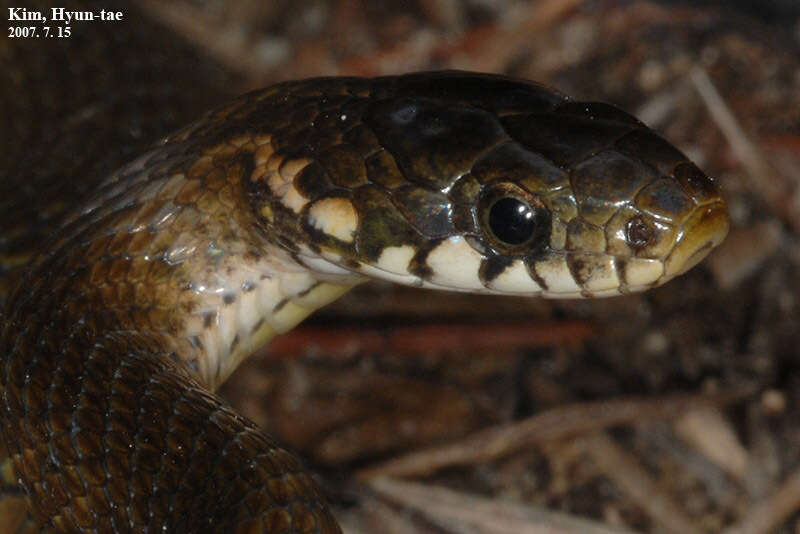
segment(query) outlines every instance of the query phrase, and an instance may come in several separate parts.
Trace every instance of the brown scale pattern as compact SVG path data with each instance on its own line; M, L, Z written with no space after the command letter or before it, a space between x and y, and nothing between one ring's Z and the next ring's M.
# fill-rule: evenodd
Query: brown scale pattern
M46 251L32 262L17 291L11 294L0 349L5 356L2 369L2 431L25 491L30 495L44 531L169 532L338 532L315 486L298 461L207 392L192 370L176 362L184 356L202 352L202 346L192 349L180 337L184 318L192 309L196 295L191 284L205 279L211 261L254 255L251 233L244 234L219 197L228 186L237 189L237 202L245 203L238 185L242 170L225 157L214 156L199 173L197 162L207 161L178 142L112 176L93 198L68 217ZM168 251L178 242L195 251L174 262ZM219 243L212 258L205 254L212 242Z
M142 18L125 2L126 21L111 28L96 25L55 47L30 40L7 42L0 55L5 118L1 131L4 147L0 163L0 305L10 286L19 288L4 316L1 346L2 435L13 453L16 474L33 498L43 532L161 532L164 526L171 532L339 532L312 483L293 456L284 451L201 387L191 370L176 364L165 350L180 322L165 313L163 296L180 284L182 275L163 261L147 261L189 228L206 206L225 206L224 193L209 203L193 195L189 179L173 201L186 209L174 213L159 241L147 232L115 231L138 219L147 226L160 218L159 203L97 212L94 218L70 227L76 203L85 202L110 171L143 151L153 140L221 98L207 83L220 75L188 49L162 38L164 31ZM67 247L84 240L73 254L44 257L19 281L20 268L56 227L64 229L50 246ZM114 8L114 2L30 2L26 8ZM86 226L111 230L85 240ZM218 174L197 180L214 191ZM115 65L115 70L98 69L92 65ZM18 4L2 3L3 11Z

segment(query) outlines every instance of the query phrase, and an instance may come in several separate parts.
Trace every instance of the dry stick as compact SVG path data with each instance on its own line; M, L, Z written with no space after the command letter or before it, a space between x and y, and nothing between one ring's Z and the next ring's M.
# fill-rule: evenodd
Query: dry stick
M428 475L442 468L457 465L469 465L487 461L510 454L524 447L529 447L535 444L593 432L632 421L671 417L700 406L728 404L746 397L750 391L739 390L712 395L689 395L673 396L652 400L622 400L572 404L552 409L519 422L499 426L482 431L458 442L409 454L361 471L357 475L362 481L380 477L403 477Z
M762 196L780 217L797 231L800 231L800 217L792 208L791 199L793 194L785 188L780 186L774 178L774 171L765 159L760 151L748 138L732 111L727 105L704 69L697 67L692 70L690 77L693 84L707 108L711 116L729 143L732 151L745 168L752 181L751 186L752 191Z
M478 534L633 534L632 531L602 525L592 521L580 519L527 504L519 504L466 494L446 488L405 481L378 478L369 482L370 488L384 498L423 514L429 521L451 532Z
M719 409L703 408L689 411L676 419L674 426L677 435L715 465L734 477L738 480L742 480L747 473L749 461L748 453L737 436L735 430L730 422Z
M719 93L705 70L700 67L695 67L690 74L692 82L703 100L713 118L730 144L733 151L749 173L761 180L767 180L771 174L769 167L761 154L747 137L738 121Z
M766 534L775 530L800 508L800 468L791 474L770 497L752 507L743 520L739 523L725 530L723 534Z
M703 531L685 513L660 487L649 472L643 467L636 457L618 445L605 433L597 433L578 440L585 451L593 457L597 468L608 476L620 490L621 490L650 516L659 529L674 534L698 534Z

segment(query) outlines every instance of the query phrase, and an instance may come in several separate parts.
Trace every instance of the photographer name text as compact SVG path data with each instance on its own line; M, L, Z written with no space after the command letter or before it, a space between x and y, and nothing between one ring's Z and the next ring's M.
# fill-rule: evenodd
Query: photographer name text
M49 18L41 11L18 7L8 8L8 20L11 22L15 21L24 22L42 22L53 21L70 23L76 21L121 21L123 18L123 12L103 9L96 11L74 11L68 10L62 7L55 7L50 9Z

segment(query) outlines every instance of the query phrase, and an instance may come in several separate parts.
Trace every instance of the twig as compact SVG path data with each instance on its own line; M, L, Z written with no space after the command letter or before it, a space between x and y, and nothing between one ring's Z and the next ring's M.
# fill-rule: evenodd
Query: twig
M641 464L635 455L629 453L619 446L605 433L598 433L579 440L585 451L593 457L597 468L612 480L614 484L647 513L662 530L675 534L699 534L703 530L691 520L680 507L658 484Z
M716 123L729 143L734 153L752 176L760 181L768 181L772 173L761 153L747 137L738 121L719 93L705 70L700 67L696 67L690 72L691 80Z
M774 177L775 173L755 144L750 141L732 111L727 105L704 69L696 66L691 73L691 80L714 120L729 143L732 151L745 168L752 182L751 190L762 196L781 218L796 230L800 232L800 218L791 203L792 193L787 187L782 187Z
M403 481L380 478L371 481L369 485L372 490L387 499L419 512L432 522L454 533L489 534L634 534L630 531L612 527L526 504L519 504L474 496L441 487Z
M719 409L703 408L689 411L678 418L675 423L675 427L677 434L720 468L740 480L745 476L748 468L749 458L746 450L736 435L734 428Z
M741 390L712 396L702 395L686 395L644 400L622 400L572 404L552 409L516 423L498 426L478 433L457 442L409 454L361 471L357 474L363 481L378 477L400 477L428 475L444 467L475 464L507 455L517 450L534 444L596 431L624 423L638 420L671 417L699 406L728 404L746 397L750 393Z
M775 530L800 508L800 468L789 476L771 497L752 507L741 522L725 530L723 534L767 534Z

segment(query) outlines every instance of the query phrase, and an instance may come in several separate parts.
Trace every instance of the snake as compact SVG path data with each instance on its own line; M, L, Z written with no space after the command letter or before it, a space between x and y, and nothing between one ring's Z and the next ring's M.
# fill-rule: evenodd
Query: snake
M40 532L154 532L341 533L321 488L296 455L231 408L213 392L245 358L351 288L374 278L428 289L555 298L594 298L630 294L658 286L696 266L728 234L729 215L718 185L681 152L634 117L610 104L574 100L544 85L501 75L450 70L377 77L325 77L283 82L233 98L153 143L148 140L122 152L127 161L113 168L94 151L89 159L45 150L31 158L25 141L44 134L41 125L2 126L13 150L3 157L5 218L0 219L0 277L4 282L0 351L0 439L9 453L9 467ZM103 122L103 109L87 108L75 120L85 125ZM56 133L77 148L94 139L73 139L68 121ZM14 100L3 105L22 114L27 108ZM31 254L20 253L20 236L28 238Z

